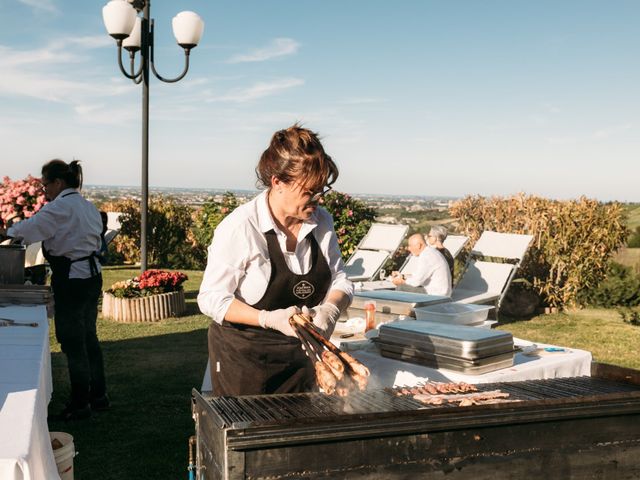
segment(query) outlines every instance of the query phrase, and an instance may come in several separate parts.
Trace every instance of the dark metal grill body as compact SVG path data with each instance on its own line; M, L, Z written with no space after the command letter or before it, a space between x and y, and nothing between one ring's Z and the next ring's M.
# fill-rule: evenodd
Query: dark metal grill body
M408 396L398 396L386 391L364 392L344 398L319 394L303 394L233 397L207 397L193 391L193 412L196 425L198 479L393 479L438 478L486 480L499 478L520 479L533 474L550 479L581 479L640 478L640 371L594 364L591 377L580 377L477 385L480 391L500 389L519 402L465 407L425 405Z

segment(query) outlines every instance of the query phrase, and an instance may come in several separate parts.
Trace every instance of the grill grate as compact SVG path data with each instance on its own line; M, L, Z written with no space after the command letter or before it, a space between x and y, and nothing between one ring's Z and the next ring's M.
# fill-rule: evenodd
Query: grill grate
M356 392L347 397L330 396L318 393L289 394L231 397L213 397L207 401L222 420L226 427L256 426L274 424L295 420L335 417L350 415L410 411L443 408L442 406L426 405L413 399L411 395L397 396L390 392L389 391ZM478 391L500 390L510 394L510 399L526 401L581 397L617 393L640 392L640 385L592 377L571 377L564 378L485 384L476 385Z

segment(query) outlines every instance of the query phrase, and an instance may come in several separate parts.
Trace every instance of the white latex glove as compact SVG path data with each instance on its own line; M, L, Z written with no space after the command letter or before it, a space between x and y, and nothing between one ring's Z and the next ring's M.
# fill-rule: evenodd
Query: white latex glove
M295 305L287 308L270 311L264 310L260 310L259 315L259 323L262 328L270 328L279 331L287 336L296 337L295 332L289 323L289 318L293 315L301 312Z
M336 323L340 315L340 311L338 307L332 303L326 302L309 309L303 306L302 309L302 313L309 315L313 320L313 324L321 330L324 337L328 339L333 332Z

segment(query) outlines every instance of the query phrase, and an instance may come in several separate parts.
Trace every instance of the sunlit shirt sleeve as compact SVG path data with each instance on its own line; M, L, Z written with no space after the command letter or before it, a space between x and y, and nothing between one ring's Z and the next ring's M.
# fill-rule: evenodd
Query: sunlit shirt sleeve
M247 229L226 218L215 230L212 242L208 248L208 260L197 299L200 310L219 324L223 321L227 311L246 274L246 261L250 258L255 256L257 252L251 248L251 234L247 234Z

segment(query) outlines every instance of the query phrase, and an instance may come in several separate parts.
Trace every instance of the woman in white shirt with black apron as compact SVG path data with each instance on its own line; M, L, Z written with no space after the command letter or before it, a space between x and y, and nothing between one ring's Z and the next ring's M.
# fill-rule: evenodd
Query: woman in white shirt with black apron
M208 261L198 299L200 310L213 319L209 329L209 354L214 395L241 395L303 392L316 390L313 364L306 356L288 321L292 314L302 311L311 315L314 323L329 337L340 314L350 303L353 293L353 284L346 278L331 215L318 205L339 174L334 161L325 152L316 134L295 124L288 129L275 132L256 169L259 184L267 189L251 201L239 207L222 221L216 229L208 254Z
M88 418L93 410L101 410L110 406L107 394L102 354L96 331L96 321L102 285L101 267L97 255L101 245L102 220L95 206L81 196L79 191L82 184L82 169L78 161L68 163L56 159L45 164L42 169L42 183L48 203L35 215L12 226L7 232L9 236L22 239L26 244L42 241L44 254L52 270L51 284L54 296L56 337L67 358L71 387L71 399L59 417L66 420Z

